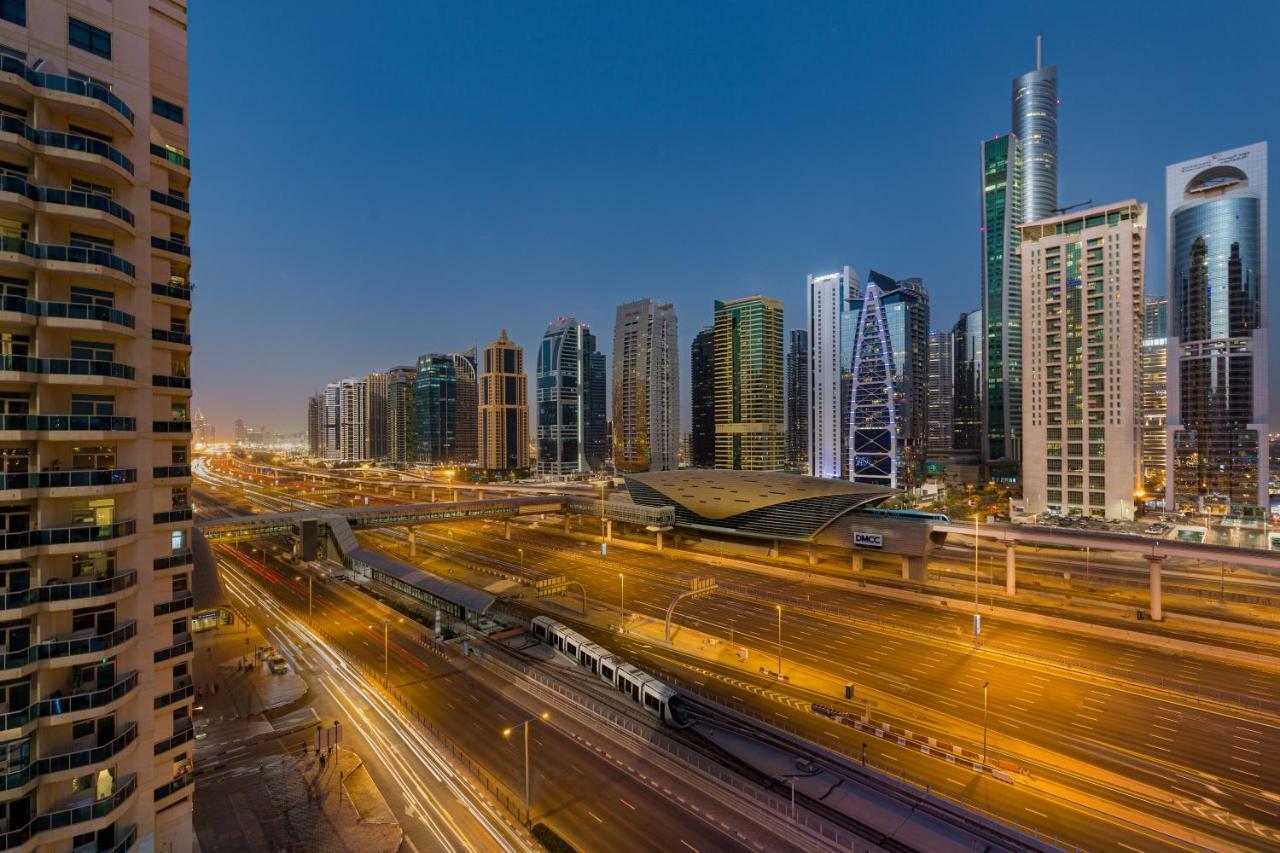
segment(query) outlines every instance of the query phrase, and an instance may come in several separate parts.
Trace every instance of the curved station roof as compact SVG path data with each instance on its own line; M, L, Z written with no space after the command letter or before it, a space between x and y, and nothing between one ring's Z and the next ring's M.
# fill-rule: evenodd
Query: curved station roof
M841 480L810 477L782 472L756 472L702 469L675 470L624 475L631 499L640 505L655 506L674 505L676 525L739 535L775 539L809 539L844 514L861 507L877 504L897 493L893 489Z

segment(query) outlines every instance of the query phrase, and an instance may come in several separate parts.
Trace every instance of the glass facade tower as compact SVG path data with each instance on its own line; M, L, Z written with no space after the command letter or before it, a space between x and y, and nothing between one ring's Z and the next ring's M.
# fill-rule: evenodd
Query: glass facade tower
M583 474L599 468L603 461L605 440L604 356L596 351L595 338L586 326L571 318L560 318L548 326L538 351L536 398L538 416L537 425L537 469L539 474L562 476Z
M1004 135L981 143L982 190L982 314L985 326L984 389L982 410L983 458L991 467L993 476L1004 478L1016 476L1021 422L1022 299L1018 225L1022 220L1022 196L1018 165L1019 144L1016 135Z
M715 301L716 415L716 467L722 469L761 471L783 470L786 461L784 386L784 310L782 301L758 295L724 302Z
M416 447L414 460L432 464L455 462L457 419L457 373L452 357L445 354L427 354L418 358L413 411Z
M1020 224L1050 217L1057 213L1058 199L1058 90L1056 66L1043 67L1042 63L1043 41L1041 36L1036 37L1036 69L1014 79L1012 86L1012 133L1022 146L1018 166L1022 196Z
M692 415L690 449L690 464L696 468L715 468L715 339L713 326L699 330L691 346L691 409Z
M810 356L809 333L803 329L795 329L789 333L789 347L786 365L786 397L787 459L788 469L797 473L809 473L809 455L808 451L810 415L809 398L809 370Z

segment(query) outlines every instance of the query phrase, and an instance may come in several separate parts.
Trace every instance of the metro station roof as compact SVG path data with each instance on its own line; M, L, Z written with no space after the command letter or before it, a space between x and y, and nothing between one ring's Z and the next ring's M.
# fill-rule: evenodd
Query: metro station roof
M897 493L893 489L841 480L818 478L782 472L759 472L701 469L633 473L624 477L629 493L636 503L650 506L675 505L676 525L765 538L808 540L842 515L860 507L879 503Z

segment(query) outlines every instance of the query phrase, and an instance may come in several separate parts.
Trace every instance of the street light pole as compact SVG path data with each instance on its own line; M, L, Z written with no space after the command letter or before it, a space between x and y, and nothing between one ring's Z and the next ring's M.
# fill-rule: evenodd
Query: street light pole
M620 601L621 623L621 633L626 634L626 620L625 597L625 575L620 571L618 575L620 582Z
M524 787L525 821L527 826L531 821L530 766L529 739L529 725L537 719L549 720L549 713L545 712L537 718L529 718L516 725L523 728L524 776ZM504 737L509 737L515 727L510 727L503 731Z
M781 605L776 605L777 611L778 654L777 675L778 679L781 680L782 674L782 609Z
M313 590L312 588L313 584L313 577L309 575L308 578L308 621L312 621L313 598L312 594Z
M974 520L975 524L974 543L974 635L976 643L980 633L979 592L978 580L979 568L979 508L975 507Z
M983 683L983 726L984 730L983 737L983 745L982 762L985 766L987 762L988 730L988 695L989 681Z
M384 678L389 677L389 620L384 619Z

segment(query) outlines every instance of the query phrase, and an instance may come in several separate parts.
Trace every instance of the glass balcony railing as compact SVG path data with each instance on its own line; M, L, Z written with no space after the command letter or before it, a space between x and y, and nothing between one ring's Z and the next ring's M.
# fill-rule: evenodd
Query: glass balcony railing
M174 638L175 642L171 646L157 650L154 654L154 662L158 663L192 652L194 648L193 641L189 634Z
M65 319L92 320L109 323L133 329L136 322L134 316L125 312L106 306L77 303L53 302L42 302L41 306L44 316Z
M191 336L189 333L160 329L152 329L152 339L156 341L166 342L184 345L191 345Z
M189 202L185 199L179 196L162 192L155 190L150 190L150 196L151 200L157 203L180 211L189 213L190 209Z
M153 615L157 617L192 608L194 603L193 595L188 593L183 596L164 602L159 603L153 606Z
M154 523L159 524L172 523L192 520L193 516L193 510L189 507L162 512L155 513L154 518Z
M0 474L0 490L44 488L57 488L122 485L136 482L136 469L95 469L29 472Z
M190 246L183 242L174 240L165 239L160 237L151 236L151 246L153 248L189 257L191 252Z
M135 373L133 366L113 362L82 359L47 358L19 355L0 355L0 371L26 372L55 375L98 376L133 380Z
M102 745L37 759L33 765L37 775L61 772L106 761L118 754L137 738L137 722L129 722L110 742Z
M191 469L190 465L172 465L170 466L157 466L153 468L153 478L157 479L191 477Z
M124 118L131 126L134 122L134 114L130 108L106 86L99 83L32 70L21 60L9 55L0 55L0 71L20 76L33 86L77 95L97 100L107 105Z
M95 543L131 535L136 532L136 522L131 519L110 524L96 525L95 524L60 527L41 528L20 532L0 534L0 550L8 550L39 546Z
M0 311L27 314L39 317L41 305L38 301L19 296L9 295L0 296Z
M158 433L191 433L191 422L188 420L168 420L166 421L154 421L152 431Z
M191 389L191 377L156 374L152 378L153 386L158 387L181 389Z
M190 551L185 553L174 554L167 557L157 558L153 560L153 567L155 571L160 571L187 566L193 564L193 555Z
M154 697L154 708L158 710L170 705L184 700L194 695L194 686L189 676L187 676L184 683L178 683L178 678L175 678L175 684L173 691Z
M0 251L20 254L39 260L97 265L107 267L132 277L136 274L134 265L106 250L56 244L39 244L14 236L2 236L0 240Z
M40 586L18 591L8 592L0 595L0 609L14 609L36 604L78 600L106 595L137 586L137 572L130 570L105 579L80 580L53 579Z
M95 853L128 853L133 847L136 841L138 827L134 825L124 830L118 828L114 830L115 841L111 844L106 844L98 840Z
M130 621L112 631L102 634L78 637L56 638L20 650L0 652L0 669L10 669L45 660L52 660L86 654L98 654L113 649L136 636L136 621Z
M20 847L40 833L88 822L110 816L133 795L137 787L137 775L133 774L122 781L109 796L37 815L26 826L0 833L0 848L9 849Z
M159 157L189 170L190 168L190 159L184 155L178 152L157 144L153 143L150 146L150 153L155 156Z
M24 196L32 201L69 206L102 211L132 226L134 222L134 215L130 211L106 196L94 193L35 185L16 175L6 174L0 177L0 192L9 192Z
M113 162L133 176L135 170L132 161L116 148L105 141L77 134L31 128L24 120L4 114L0 119L0 132L12 133L21 136L33 144L53 148L96 155Z
M152 294L165 296L186 301L191 301L191 287L171 284L157 283L152 282Z
M155 789L154 796L154 800L158 801L187 787L193 783L193 774L187 773L174 779L165 785Z
M74 694L67 696L56 696L37 701L27 707L0 715L0 731L18 728L36 719L57 717L66 714L98 709L106 706L127 695L137 687L139 674L135 671L123 676L112 685L94 690Z
M156 743L154 747L154 754L158 755L194 740L195 736L193 726L188 723L185 729L180 730L170 737Z
M136 430L136 419L131 417L87 415L42 414L13 414L0 416L0 431L30 431L53 432L80 431L131 432Z

